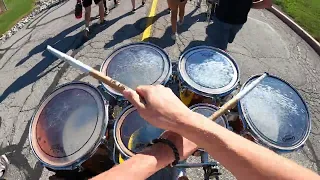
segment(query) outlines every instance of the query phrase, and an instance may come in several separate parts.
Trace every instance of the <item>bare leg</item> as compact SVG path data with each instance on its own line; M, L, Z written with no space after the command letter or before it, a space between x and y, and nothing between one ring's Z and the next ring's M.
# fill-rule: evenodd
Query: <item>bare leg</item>
M167 0L169 8L171 9L171 20L172 28L172 32L174 35L177 31L177 20L178 8L178 4L176 0Z
M131 0L132 4L133 10L135 10L135 0Z
M177 32L177 14L178 14L177 10L171 10L171 18L172 28L172 32L175 33Z
M185 7L187 2L187 0L185 0L185 1L179 4L179 23L182 24L184 20L185 11Z
M107 8L107 0L103 0L103 2L105 10L107 10L108 6Z
M86 27L89 27L90 23L91 13L91 6L87 7L85 9L85 23Z
M101 1L98 3L99 9L100 23L104 21L104 6L103 1Z

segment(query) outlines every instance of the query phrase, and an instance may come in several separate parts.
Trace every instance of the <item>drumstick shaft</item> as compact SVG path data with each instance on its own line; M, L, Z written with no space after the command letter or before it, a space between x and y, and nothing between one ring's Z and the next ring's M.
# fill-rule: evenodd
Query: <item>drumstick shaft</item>
M260 83L260 82L269 74L265 73L264 74L254 81L249 85L246 87L230 100L223 105L219 110L212 114L209 118L210 119L214 121L215 120L224 114L229 110L236 105L236 103L246 95Z
M73 66L79 69L83 72L88 73L93 77L98 80L106 84L112 88L116 90L122 94L125 89L129 89L130 88L121 83L111 78L100 72L85 64L80 61L77 60L70 56L55 49L50 46L47 46L47 50L53 54L57 57L65 61L66 61Z

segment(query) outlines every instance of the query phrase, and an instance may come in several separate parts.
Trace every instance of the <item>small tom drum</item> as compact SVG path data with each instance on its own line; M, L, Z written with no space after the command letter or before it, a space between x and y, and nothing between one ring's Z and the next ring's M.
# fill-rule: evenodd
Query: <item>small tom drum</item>
M274 76L268 76L238 103L238 107L241 119L242 130L242 134L248 138L254 140L254 141L278 152L283 152L295 150L303 145L309 136L311 129L311 122L307 106L303 99L300 95L290 84L279 78ZM242 88L247 86L260 76L254 76L245 83Z
M43 165L53 170L73 170L82 167L82 164L90 158L95 153L97 149L104 141L106 134L106 130L108 122L108 104L98 90L98 89L88 84L79 82L66 84L59 87L43 101L33 117L30 127L29 137L30 145L34 154Z
M137 153L141 151L153 140L159 137L165 131L155 127L150 124L141 117L136 109L132 106L129 106L125 109L124 109L118 119L116 120L114 128L114 137L115 143L123 158L126 159L131 157Z
M140 42L138 43L134 43L123 46L111 53L104 63L102 65L100 71L110 77L124 84L133 89L140 85L156 85L160 84L165 85L169 79L171 75L172 71L172 66L167 54L159 47L150 43ZM123 100L123 96L118 92L107 85L103 84L107 92L118 100Z
M224 97L229 94L235 89L238 84L239 80L239 70L237 65L233 58L222 50L216 48L205 46L199 46L190 49L183 53L179 59L178 68L180 84L180 96L182 101L187 105L192 105L198 103L204 102L209 103L206 101L204 101L205 97L212 98L220 98Z
M211 104L206 104L202 103L200 104L196 104L190 107L191 110L200 114L204 115L205 117L209 117L215 112L219 109L219 108ZM214 121L221 126L226 128L229 129L229 125L226 117L224 115L222 116L221 116L217 119Z

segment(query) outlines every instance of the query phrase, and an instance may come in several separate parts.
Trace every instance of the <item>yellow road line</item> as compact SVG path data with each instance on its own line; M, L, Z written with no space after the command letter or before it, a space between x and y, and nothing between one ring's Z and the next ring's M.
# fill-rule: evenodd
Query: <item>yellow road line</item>
M153 0L150 12L148 18L146 26L146 28L143 33L142 40L143 41L148 38L150 37L152 28L152 23L156 13L156 11L158 0Z

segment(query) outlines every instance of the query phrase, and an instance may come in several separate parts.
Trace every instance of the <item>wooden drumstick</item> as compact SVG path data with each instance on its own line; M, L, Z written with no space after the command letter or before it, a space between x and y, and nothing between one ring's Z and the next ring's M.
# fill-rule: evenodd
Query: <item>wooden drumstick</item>
M246 95L261 82L264 78L268 76L268 75L269 74L265 73L262 75L254 81L249 85L246 87L230 100L223 105L219 110L212 114L209 118L210 119L214 121L218 118L224 114L229 110L236 105L236 103Z
M117 91L122 94L125 89L130 89L130 88L119 82L111 78L100 72L85 64L64 53L63 53L48 45L46 49L57 57L65 61L66 61L74 67L75 67L79 69L83 72L88 73L93 77L98 80L106 84Z

